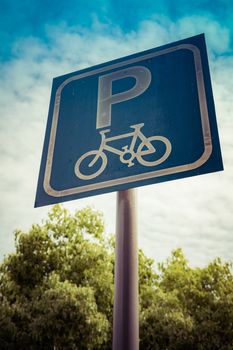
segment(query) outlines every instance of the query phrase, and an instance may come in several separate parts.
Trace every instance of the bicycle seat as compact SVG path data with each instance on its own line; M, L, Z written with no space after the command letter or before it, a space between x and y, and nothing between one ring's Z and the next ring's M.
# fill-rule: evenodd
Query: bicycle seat
M144 123L138 123L140 124L131 125L130 127L135 129L140 128L144 126Z
M111 129L106 129L102 130L99 132L101 135L111 131Z

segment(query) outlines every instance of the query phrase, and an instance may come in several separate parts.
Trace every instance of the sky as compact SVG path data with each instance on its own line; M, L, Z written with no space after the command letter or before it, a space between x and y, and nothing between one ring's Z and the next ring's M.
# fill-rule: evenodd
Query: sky
M49 206L34 209L34 202L50 97L51 84L54 77L87 67L192 36L201 33L205 33L223 159L225 171L147 186L137 189L138 205L138 235L139 245L147 255L158 261L164 261L176 247L182 248L191 265L196 266L203 266L216 257L221 257L225 262L233 259L233 164L232 160L233 144L233 106L232 102L233 78L233 3L229 0L188 2L183 0L134 1L126 0L97 0L93 1L75 0L68 1L0 0L0 195L0 261L9 253L14 251L14 233L15 229L28 230L33 223L40 223L50 209ZM116 192L63 203L64 207L72 211L90 205L104 213L107 232L115 233Z

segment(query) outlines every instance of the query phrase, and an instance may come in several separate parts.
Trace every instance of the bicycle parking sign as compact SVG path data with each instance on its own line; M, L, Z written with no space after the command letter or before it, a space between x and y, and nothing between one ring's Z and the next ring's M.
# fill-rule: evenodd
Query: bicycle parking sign
M49 113L41 164L35 206L40 206L103 193L222 170L222 162L207 57L204 36L199 35L166 46L146 51L56 78L53 83Z

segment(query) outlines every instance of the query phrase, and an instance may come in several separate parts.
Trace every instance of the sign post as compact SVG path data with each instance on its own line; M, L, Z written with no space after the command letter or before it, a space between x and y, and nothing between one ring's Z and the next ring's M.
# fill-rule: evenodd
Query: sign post
M116 231L116 248L115 267L114 300L113 334L113 350L139 350L139 328L138 305L138 260L137 237L137 223L136 200L136 189L128 189L130 190L119 191L117 194L117 208Z

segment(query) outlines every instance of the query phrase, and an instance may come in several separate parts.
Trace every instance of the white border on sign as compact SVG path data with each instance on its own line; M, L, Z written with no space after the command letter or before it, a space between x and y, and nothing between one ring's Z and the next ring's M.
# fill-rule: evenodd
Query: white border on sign
M56 92L49 142L46 164L44 182L44 189L47 194L54 197L61 197L96 190L109 187L148 179L192 170L198 168L208 160L212 152L212 144L211 135L205 90L201 57L199 48L191 44L181 44L161 51L147 54L121 62L117 63L73 76L65 80L58 88ZM170 53L181 49L189 50L193 53L195 68L198 94L201 118L202 131L204 146L204 151L199 159L192 163L153 171L140 174L123 177L117 179L100 182L93 184L85 185L63 190L54 190L50 184L53 159L60 106L61 94L64 87L71 82L91 75L100 73L144 60Z

